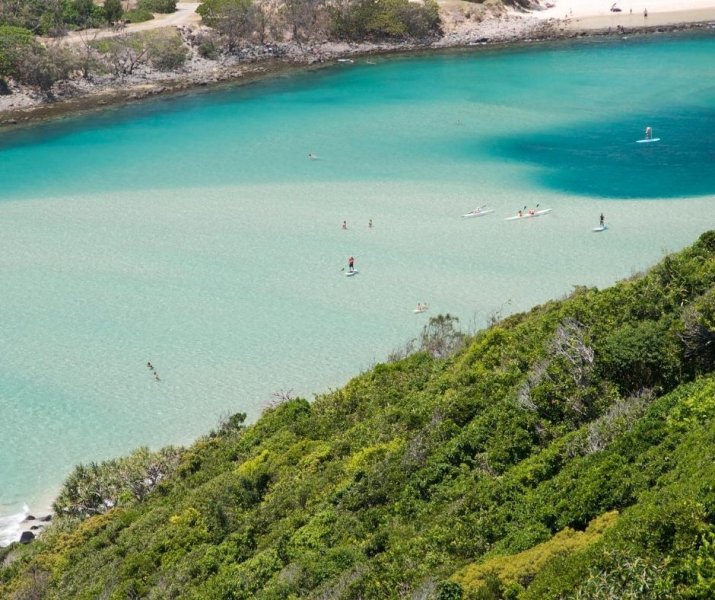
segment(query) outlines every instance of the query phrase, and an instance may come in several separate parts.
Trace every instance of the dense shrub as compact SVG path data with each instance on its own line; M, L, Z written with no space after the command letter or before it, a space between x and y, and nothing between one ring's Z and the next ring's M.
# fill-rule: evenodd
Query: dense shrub
M179 34L175 32L168 33L160 32L152 32L147 35L147 43L149 55L149 60L154 67L162 71L169 71L178 69L184 65L188 56L188 50L184 44Z
M138 0L137 5L137 9L141 11L145 11L153 13L172 13L176 11L176 0Z
M154 15L148 10L133 9L123 13L123 19L131 23L136 23L145 22L154 19Z
M440 31L440 21L438 5L434 0L426 0L422 3L414 3L407 0L354 0L340 7L333 7L332 12L332 32L337 38L353 40L370 39L394 39L423 38L435 35Z

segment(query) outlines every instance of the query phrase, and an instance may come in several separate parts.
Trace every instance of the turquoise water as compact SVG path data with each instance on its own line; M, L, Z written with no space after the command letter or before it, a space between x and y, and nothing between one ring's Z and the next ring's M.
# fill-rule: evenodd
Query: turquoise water
M311 398L371 366L417 333L431 314L456 313L467 330L481 327L491 315L509 313L567 293L577 284L604 286L644 268L713 227L713 147L702 132L712 130L714 36L620 40L387 59L287 77L243 88L151 102L0 135L0 434L4 442L0 464L0 517L46 504L74 463L105 458L144 444L187 443L216 425L222 415L243 410L254 419L280 389ZM525 205L554 208L549 216L520 223L503 220ZM664 140L648 149L634 144L647 124ZM496 212L479 219L462 219L460 214L486 203ZM342 271L350 254L356 257L360 275L346 279ZM611 227L604 235L590 232L603 211ZM416 302L430 303L427 314L412 314ZM162 381L154 381L146 361L154 364Z

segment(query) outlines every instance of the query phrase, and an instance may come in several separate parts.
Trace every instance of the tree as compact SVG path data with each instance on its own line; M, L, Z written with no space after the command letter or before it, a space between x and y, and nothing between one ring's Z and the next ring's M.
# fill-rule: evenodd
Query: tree
M27 47L18 57L17 72L17 78L22 82L37 88L48 97L52 97L51 88L58 81L67 78L74 67L75 62L74 57L69 50L56 46L44 47L38 44Z
M122 7L121 0L105 0L104 7L104 15L106 20L109 25L119 20L123 13L124 12Z
M31 31L21 27L2 25L0 28L0 80L9 77L13 77L17 75L18 62L20 54L29 47L37 44Z
M445 358L457 352L462 346L464 339L464 334L458 331L455 326L459 319L448 314L431 318L421 333L419 340L421 350L429 353L435 358Z
M251 0L208 0L201 4L197 11L202 16L202 20L209 26L214 28L226 38L229 51L233 51L239 47L242 41L250 39L257 30L265 31L265 25L262 18L263 10Z
M293 40L299 44L305 39L313 37L323 29L320 17L322 8L324 4L323 0L285 0L283 9L283 13L287 23L291 30Z
M141 65L146 63L148 59L149 49L144 36L137 34L133 35L126 34L100 40L96 44L98 51L105 55L115 75L122 77L133 73L136 68Z

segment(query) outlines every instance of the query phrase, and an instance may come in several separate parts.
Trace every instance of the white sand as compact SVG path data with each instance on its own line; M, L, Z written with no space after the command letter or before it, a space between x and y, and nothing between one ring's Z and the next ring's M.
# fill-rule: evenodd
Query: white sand
M610 10L614 3L610 0L542 0L541 5L545 9L532 12L534 16L543 19L562 19L567 21L569 26L574 29L589 29L620 26L631 28L635 27L668 25L715 20L715 0L624 0L615 3L615 7L620 8L621 12L614 12ZM546 8L547 2L555 6Z

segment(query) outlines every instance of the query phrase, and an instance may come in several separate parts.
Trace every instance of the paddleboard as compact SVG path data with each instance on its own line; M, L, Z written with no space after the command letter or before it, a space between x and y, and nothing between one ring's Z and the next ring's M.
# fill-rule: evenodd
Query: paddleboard
M653 138L649 139L645 139L637 140L636 143L646 143L657 142L661 140L661 138Z
M413 313L418 314L423 313L427 311L427 308L419 309L415 308L413 311Z
M526 211L521 215L517 215L505 218L505 220L516 220L537 217L550 213L553 209L549 208L547 209L537 210L532 213Z
M344 276L351 277L355 275L358 274L358 270L354 270L352 271L346 271Z
M462 217L470 218L471 217L478 217L486 215L494 212L494 209L484 209L486 210L472 211L470 212L462 215Z
M602 226L595 227L591 230L594 232L600 232L604 231L608 229L608 228L607 224Z

